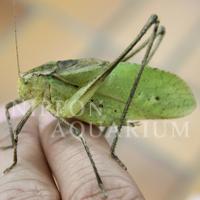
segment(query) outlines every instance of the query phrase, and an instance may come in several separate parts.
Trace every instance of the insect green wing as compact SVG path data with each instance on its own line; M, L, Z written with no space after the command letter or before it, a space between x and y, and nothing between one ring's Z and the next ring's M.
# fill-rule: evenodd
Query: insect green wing
M162 119L182 117L193 111L196 105L195 99L188 85L180 78L176 75L156 68L146 67L142 76L142 78L138 86L136 94L129 110L127 118L132 119ZM128 97L130 89L139 69L140 65L129 63L120 63L106 79L105 81L96 92L94 96L98 96L99 100L103 101L107 101L107 104L117 102L115 110L119 109L119 102L123 108ZM67 67L68 63L66 61L62 63L60 61L61 70L57 73L65 80L70 83L81 87L96 77L108 66L109 62L93 59L82 59L74 61L72 67ZM115 112L111 113L116 116Z
M38 102L40 101L46 108L50 112L58 117L67 118L71 116L71 114L68 110L70 101L77 100L86 101L80 97L88 88L90 83L109 67L109 62L96 59L80 59L76 60L70 60L54 62L49 63L33 69L23 75L23 79L20 79L19 84L19 94L23 100L33 98ZM187 115L195 108L196 104L194 97L190 89L184 81L177 76L171 73L154 68L146 67L138 86L136 94L130 107L126 119L129 120L152 119L164 119L181 117ZM105 80L97 90L90 90L90 94L91 98L81 110L77 112L76 111L80 109L80 105L76 106L75 107L75 117L83 121L89 122L98 125L104 125L119 124L119 120L130 91L133 82L141 65L123 62L119 64ZM87 94L84 98L88 98Z

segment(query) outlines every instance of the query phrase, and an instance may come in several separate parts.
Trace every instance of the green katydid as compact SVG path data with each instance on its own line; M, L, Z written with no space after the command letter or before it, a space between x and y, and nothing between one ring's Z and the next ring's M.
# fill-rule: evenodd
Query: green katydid
M13 164L3 172L9 172L17 163L17 151L18 137L24 125L32 113L39 105L43 105L45 108L62 122L67 125L66 119L73 117L86 122L107 127L115 123L118 127L111 149L111 155L121 166L125 168L123 164L115 154L115 150L116 146L122 126L126 124L128 120L157 119L166 119L180 117L190 113L196 107L196 102L190 89L184 81L174 74L146 66L156 51L165 33L164 27L160 26L157 15L152 15L137 36L119 57L112 62L105 61L97 59L79 59L51 62L32 69L25 73L20 73L18 52L17 39L17 31L15 32L17 59L19 76L19 99L9 103L6 106L6 114L12 141L11 146L14 150ZM29 99L33 99L33 105L27 112L17 126L15 130L13 130L10 118L9 109L13 106ZM105 189L102 180L96 167L89 149L85 140L78 128L73 127L72 134L79 138L84 146L93 168L101 191L105 194ZM146 48L146 52L141 64L142 65L125 62L132 57L143 48ZM137 48L133 49L141 39L152 26L154 27L151 36ZM101 116L97 113L90 114L90 102L94 103L97 107L101 107ZM16 19L15 21L15 30L16 30ZM1 147L5 149L9 147Z

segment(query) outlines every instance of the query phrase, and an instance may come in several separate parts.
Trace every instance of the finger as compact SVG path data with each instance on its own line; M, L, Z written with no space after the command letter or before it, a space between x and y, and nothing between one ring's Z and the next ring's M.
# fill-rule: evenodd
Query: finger
M94 200L95 199L101 199L102 195L98 186L92 167L82 144L75 138L69 134L65 135L61 135L55 134L55 127L58 126L57 121L49 115L41 120L40 121L40 133L41 140L47 159L58 184L61 195L63 200L74 199L82 199L86 198ZM109 197L108 199L143 199L142 195L134 182L127 172L126 172L110 157L109 146L104 137L98 135L99 133L97 129L93 131L93 137L88 134L85 135L95 162ZM90 131L88 125L84 125L86 132Z
M0 177L0 199L39 199L47 199L58 200L59 196L55 185L53 181L41 147L40 143L38 139L38 128L37 121L34 117L30 117L19 136L18 155L18 162L16 166L12 170L6 174ZM8 167L11 165L13 156L13 149L4 151L0 151L0 169L1 173ZM9 135L6 136L3 141L1 139L0 145L7 145L11 143Z

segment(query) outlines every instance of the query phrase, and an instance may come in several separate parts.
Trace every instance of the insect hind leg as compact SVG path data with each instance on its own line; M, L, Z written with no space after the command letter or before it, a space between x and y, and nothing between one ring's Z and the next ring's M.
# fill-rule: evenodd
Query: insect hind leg
M154 28L150 38L148 42L147 47L140 69L136 78L137 79L134 79L133 85L130 91L129 97L128 98L121 116L119 125L117 129L117 132L114 139L113 138L113 142L111 146L111 156L118 162L120 166L126 170L127 169L125 166L115 154L115 151L116 147L122 127L125 121L128 110L131 103L133 99L139 82L142 75L144 69L155 52L159 45L162 39L162 36L155 45L153 48L153 46L156 39L156 37L158 33L159 22L158 21L154 24Z
M166 31L164 26L160 26L156 35L156 37L157 41L152 50L151 55L150 53L148 63L150 60L153 56L157 50L161 43L165 35ZM151 38L151 36L146 40L137 48L128 54L122 61L125 62L132 58L134 56L147 46Z

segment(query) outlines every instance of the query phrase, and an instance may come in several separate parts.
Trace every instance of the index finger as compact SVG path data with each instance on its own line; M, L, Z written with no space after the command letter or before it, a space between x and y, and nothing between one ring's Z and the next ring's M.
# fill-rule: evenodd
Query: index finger
M61 194L63 200L72 199L82 199L86 198L91 199L101 199L102 195L98 186L96 178L93 169L82 144L70 134L63 136L55 135L54 132L58 122L50 114L46 114L45 117L40 119L40 136L42 145L50 167L57 181ZM110 156L109 145L103 136L93 137L99 133L97 128L93 130L93 135L87 134L89 133L89 129L88 125L84 124L86 134L84 134L100 175L102 179L108 195L108 199L144 199L141 193L133 180L128 173L121 168Z

